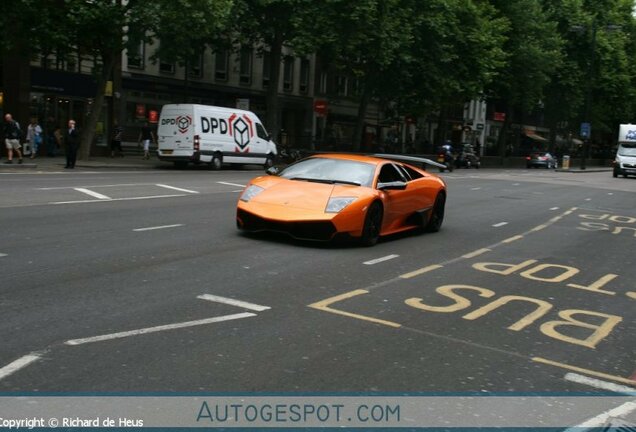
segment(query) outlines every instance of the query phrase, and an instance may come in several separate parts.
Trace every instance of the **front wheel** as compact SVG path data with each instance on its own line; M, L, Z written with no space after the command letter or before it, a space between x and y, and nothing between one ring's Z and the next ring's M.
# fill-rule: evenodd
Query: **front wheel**
M446 199L444 194L440 193L437 197L431 214L429 219L424 229L425 232L438 232L441 228L444 219L445 207L445 201Z
M382 207L378 202L374 202L369 207L366 214L360 243L365 246L374 246L379 240L383 215Z
M272 155L268 155L264 164L264 169L266 170L274 166L274 159Z

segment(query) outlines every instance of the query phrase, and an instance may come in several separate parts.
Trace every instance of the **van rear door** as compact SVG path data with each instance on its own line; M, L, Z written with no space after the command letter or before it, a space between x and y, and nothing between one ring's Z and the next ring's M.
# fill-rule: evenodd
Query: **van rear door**
M190 106L166 105L162 109L157 133L159 152L159 156L188 157L192 157L194 152L194 132L193 111Z

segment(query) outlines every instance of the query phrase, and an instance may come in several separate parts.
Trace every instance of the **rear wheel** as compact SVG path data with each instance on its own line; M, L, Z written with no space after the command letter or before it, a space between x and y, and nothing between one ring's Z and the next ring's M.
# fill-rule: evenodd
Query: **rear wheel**
M215 154L212 158L210 164L213 170L220 170L222 166L222 160L220 155L219 154Z
M441 192L437 197L433 208L432 213L424 229L425 232L438 232L442 225L444 219L445 207L445 195Z
M374 246L379 240L383 214L382 206L378 202L374 202L369 207L366 214L360 243L365 246Z

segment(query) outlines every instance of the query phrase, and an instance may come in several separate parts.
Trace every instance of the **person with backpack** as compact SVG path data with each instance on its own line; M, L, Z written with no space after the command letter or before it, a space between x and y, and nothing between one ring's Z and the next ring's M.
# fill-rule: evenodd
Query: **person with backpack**
M5 139L5 145L7 149L7 156L8 160L4 164L13 164L13 153L16 152L18 157L18 163L22 164L22 154L20 150L21 146L20 144L21 132L19 123L14 120L13 119L11 114L7 113L5 116L4 135Z

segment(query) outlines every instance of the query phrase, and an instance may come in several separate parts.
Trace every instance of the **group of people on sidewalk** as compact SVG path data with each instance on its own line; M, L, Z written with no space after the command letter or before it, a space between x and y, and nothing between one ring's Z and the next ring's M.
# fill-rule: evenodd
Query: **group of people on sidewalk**
M74 119L69 119L67 131L57 128L47 124L47 156L55 156L56 149L65 147L66 159L65 168L70 169L75 168L80 142L80 135ZM13 119L12 114L8 113L4 115L4 124L3 133L5 146L7 150L7 160L4 164L13 164L14 155L18 157L18 164L23 164L23 147L21 143L23 133L19 123ZM37 118L33 118L27 128L24 141L30 146L30 158L33 159L37 157L40 147L43 143L45 137L43 129L38 123ZM151 140L156 146L156 136L146 121L138 136L138 145L143 145L144 159L150 159L150 146ZM117 151L122 158L123 154L121 145L123 129L116 122L113 129L113 137L111 141L111 157L114 157Z

